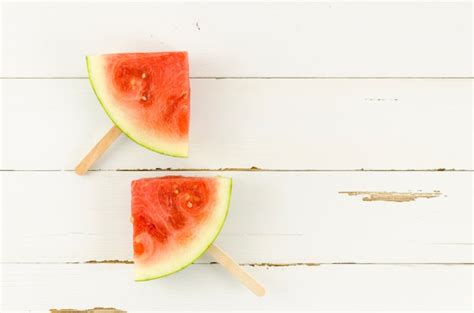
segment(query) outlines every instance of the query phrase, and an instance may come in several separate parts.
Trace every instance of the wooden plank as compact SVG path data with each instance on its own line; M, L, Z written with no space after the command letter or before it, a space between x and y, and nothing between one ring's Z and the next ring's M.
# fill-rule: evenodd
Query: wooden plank
M472 262L471 216L472 212L472 173L468 172L160 172L95 172L81 178L72 172L15 172L1 172L3 184L3 261L8 262L81 262L111 260L131 260L132 232L130 221L130 180L138 178L165 175L223 175L233 177L233 192L230 212L222 233L216 242L240 263L333 263L337 262L402 263L460 263ZM387 197L374 201L364 201L362 196L351 196L340 192L370 192L374 191L420 193L440 193L433 198L417 197L394 201ZM199 262L209 262L211 258L203 258Z
M88 54L123 51L189 50L192 75L208 77L259 77L264 76L293 77L322 76L327 77L368 76L372 77L387 76L473 76L470 68L472 53L471 4L467 2L447 3L344 3L329 1L325 3L165 3L114 3L113 8L107 3L3 3L3 77L42 77L87 76L83 57Z
M456 266L434 265L429 266L347 265L283 267L247 267L246 269L266 284L268 292L264 298L256 297L229 276L227 272L218 265L195 265L164 279L142 283L132 282L132 265L117 264L85 265L41 264L6 264L4 268L5 274L2 280L2 288L4 299L2 311L31 310L45 310L53 308L72 308L111 307L127 311L188 310L227 310L231 302L233 310L311 310L321 309L356 310L471 310L471 266Z
M472 143L472 125L471 80L360 80L334 79L318 80L270 79L228 80L198 79L192 81L192 98L190 148L190 157L186 159L170 158L144 149L123 136L111 148L95 165L95 169L140 168L239 168L290 169L433 169L441 168L472 169L471 149ZM7 136L3 138L4 156L3 169L73 169L81 159L111 127L111 123L102 110L91 89L87 80L3 80L4 97L3 121Z

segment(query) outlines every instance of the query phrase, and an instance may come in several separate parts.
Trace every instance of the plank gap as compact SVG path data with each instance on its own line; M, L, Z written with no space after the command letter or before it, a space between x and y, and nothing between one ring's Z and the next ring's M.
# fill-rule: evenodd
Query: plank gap
M90 172L170 172L168 171L177 172L193 172L197 171L202 172L473 172L474 170L468 169L448 169L444 168L428 169L279 169L263 168L251 167L249 168L145 168L123 169L91 169ZM74 172L74 169L0 169L0 172Z
M238 264L242 266L253 267L294 267L305 266L310 267L321 266L358 265L403 266L429 266L433 265L454 266L473 266L474 262L353 262L347 261L349 262L284 262L280 263L270 262L242 263ZM119 264L132 265L135 263L131 260L90 260L82 262L77 261L65 262L1 262L2 265L83 265L87 264L91 265L104 264ZM210 262L196 262L190 265L218 265L219 263L212 261Z

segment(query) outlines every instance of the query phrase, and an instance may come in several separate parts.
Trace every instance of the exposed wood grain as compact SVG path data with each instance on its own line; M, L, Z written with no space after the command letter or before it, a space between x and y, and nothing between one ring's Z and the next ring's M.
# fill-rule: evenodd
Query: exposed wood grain
M471 80L292 80L285 79L259 80L224 80L203 79L191 81L192 99L189 158L185 159L167 157L147 150L122 136L91 169L148 169L163 168L196 169L243 168L317 170L394 169L473 169L470 150L472 127ZM3 169L57 170L74 169L79 156L84 154L112 124L105 114L86 80L3 80L3 125L9 135L3 138ZM399 101L366 101L370 97L397 98Z
M350 196L361 196L359 195L365 196L361 199L364 201L383 201L402 202L406 202L415 201L416 199L423 198L427 199L439 197L442 194L438 191L430 192L392 192L358 191L343 191L339 194L346 194Z
M231 302L233 310L361 310L469 310L471 305L471 267L434 265L427 266L399 265L335 265L283 267L248 267L248 271L266 282L267 294L264 298L254 297L236 281L229 278L222 266L193 265L184 270L166 278L142 283L133 282L133 265L120 264L50 265L3 265L4 275L1 283L4 298L2 311L27 310L46 310L52 307L86 309L92 307L113 307L129 311L198 310L227 310Z
M114 3L111 15L109 3L3 3L3 76L68 77L87 76L84 61L85 55L121 51L189 50L191 76L208 77L252 77L353 76L357 77L404 76L471 76L472 49L470 45L472 37L470 3L437 2L413 3L345 3L329 1L325 3L151 3ZM379 95L366 95L373 98Z
M234 186L229 216L217 243L224 247L240 263L411 262L472 262L471 245L435 244L471 242L472 186L472 173L462 172L232 172ZM222 174L218 172L95 172L80 178L73 172L2 172L3 190L3 224L4 244L2 249L4 262L83 262L91 260L131 260L130 181L135 178L170 175L212 176ZM446 196L409 202L364 201L338 193L342 190L375 190L402 191L411 190L438 190ZM208 262L213 259L205 257L199 261Z

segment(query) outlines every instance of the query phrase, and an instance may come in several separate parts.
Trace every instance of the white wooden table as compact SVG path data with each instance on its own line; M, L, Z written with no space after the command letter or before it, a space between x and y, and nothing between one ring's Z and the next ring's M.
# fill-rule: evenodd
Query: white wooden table
M382 3L219 4L206 2L187 4L82 3L11 3L2 5L3 46L2 103L2 311L108 307L132 311L167 309L245 309L436 310L470 310L472 303L473 235L472 209L473 179L472 138L472 5L468 3ZM234 177L234 189L230 215L217 242L267 287L267 297L257 299L208 257L170 277L145 283L132 282L129 180L141 177L169 175L222 175ZM94 96L86 76L85 55L105 52L187 50L190 56L192 103L190 158L173 159L145 150L122 136L88 175L80 178L73 173L74 166L111 125Z

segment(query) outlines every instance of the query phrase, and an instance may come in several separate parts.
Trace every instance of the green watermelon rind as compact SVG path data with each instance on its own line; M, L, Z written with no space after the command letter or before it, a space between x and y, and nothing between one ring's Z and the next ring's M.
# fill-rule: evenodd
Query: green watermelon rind
M107 110L106 106L101 98L98 93L94 84L88 55L86 56L86 60L88 76L90 84L101 106L109 118L114 124L117 127L129 138L136 143L144 147L149 150L165 155L175 157L183 158L187 158L189 156L186 154L182 154L172 153L157 149L147 145L137 140L127 132L116 122L111 113Z
M224 225L227 218L230 206L231 197L232 189L232 178L227 177L217 176L219 177L228 179L230 183L229 184L229 188L227 193L228 197L227 201L227 205L224 218L222 219L222 223L220 224L218 228L215 236L205 248L191 261L187 264L176 270L172 272L159 276L152 277L144 279L135 279L136 282L143 282L152 280L166 277L178 272L186 268L192 264L204 254L210 247L215 241L220 233Z

